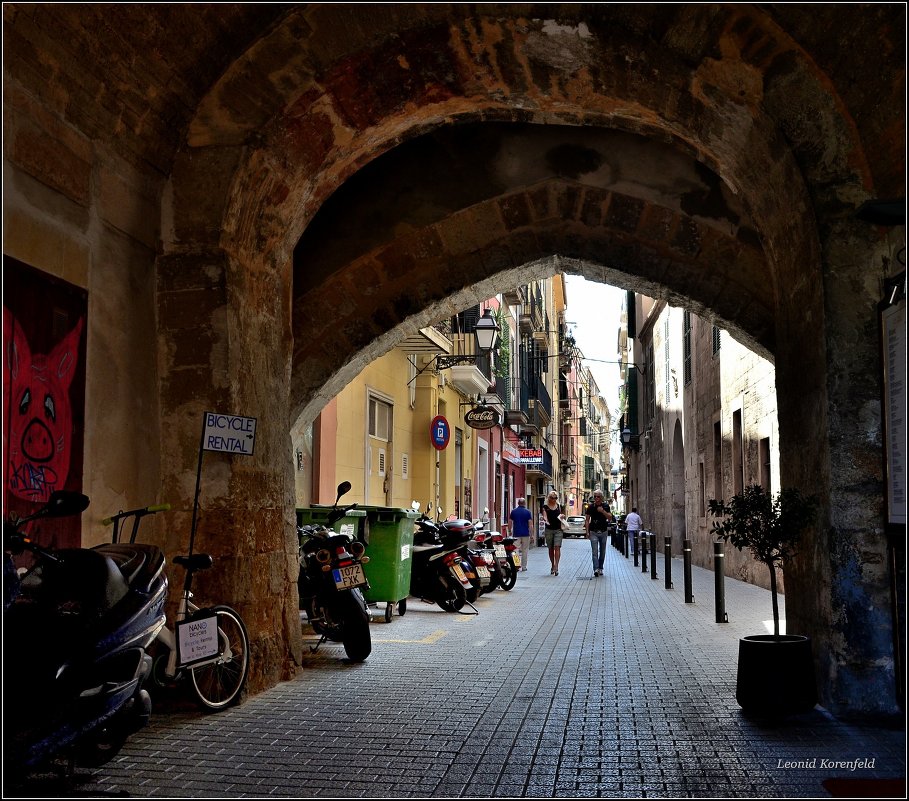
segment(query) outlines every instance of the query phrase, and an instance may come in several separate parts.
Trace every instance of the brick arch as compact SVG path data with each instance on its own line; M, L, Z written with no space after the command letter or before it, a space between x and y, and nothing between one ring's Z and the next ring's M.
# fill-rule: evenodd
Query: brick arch
M364 21L335 53L321 47L317 65L305 47L280 72L288 89L282 92L270 75L257 92L272 101L272 114L249 119L230 98L240 73L269 76L264 68L257 73L250 65L273 62L275 49L287 51L298 32L294 12L258 43L207 97L191 127L190 147L177 162L173 179L175 197L196 198L198 193L178 191L179 185L212 185L222 201L201 206L211 219L199 219L200 206L175 211L175 247L191 247L200 233L246 272L284 271L288 255L327 197L364 166L401 143L427 131L476 119L522 121L634 131L694 156L739 197L762 248L769 282L774 283L779 304L771 312L776 340L798 340L819 356L813 376L793 364L793 373L821 393L812 415L825 408L820 248L801 159L817 157L808 146L797 152L788 136L801 133L793 127L784 133L762 107L763 92L798 73L812 88L803 100L827 89L810 60L767 17L751 9L711 8L702 21L707 33L692 52L671 42L670 30L643 11L614 21L609 11L585 13L552 26L545 20L529 20L507 11L385 19L373 35ZM856 142L838 140L838 151L824 154L824 164L840 172L842 180L863 183ZM567 73L547 51L547 46L570 44L575 60ZM309 275L293 302L322 281L319 275ZM794 408L792 431L804 428L803 411ZM320 20L306 15L308 37L320 29ZM368 318L381 319L394 314L384 308ZM725 313L724 319L738 328L737 313ZM827 117L836 118L835 110L818 108ZM798 478L816 472L799 468ZM659 36L643 34L649 24Z
M753 349L772 359L774 336L773 323L775 301L770 281L761 282L766 266L759 249L664 207L624 195L557 180L549 180L506 196L496 197L401 236L348 263L298 295L294 302L295 345L291 383L292 417L312 418L319 408L365 366L411 332L518 283L525 283L528 272L537 277L552 275L558 269L678 302L723 322Z
M218 358L210 396L259 405L274 398L273 429L280 430L284 400L291 414L313 414L322 400L360 361L390 348L396 338L451 305L490 294L521 271L551 270L554 257L589 277L605 277L620 264L616 277L686 301L734 328L776 359L784 482L811 486L825 499L825 522L833 528L848 507L853 534L870 535L875 510L854 514L864 499L831 496L831 483L845 463L871 464L879 454L870 446L858 455L830 448L851 425L851 402L842 388L854 381L868 388L873 349L845 341L860 322L856 309L837 320L842 336L826 321L849 282L826 265L848 262L856 250L848 209L875 189L875 178L856 124L821 69L765 12L754 6L579 6L559 21L525 18L518 7L422 7L413 16L369 6L341 34L331 6L292 10L227 71L201 104L172 172L166 207L171 224L159 265L159 281L212 283L218 295L211 312L220 327L212 351ZM507 199L531 198L532 187L517 187L471 206L451 209L443 218L352 259L340 269L292 282L292 250L329 198L370 163L426 132L479 120L590 127L637 133L695 158L741 198L755 241L715 238L714 259L687 257L638 224L632 232L580 216L536 220L518 235L505 231L464 252L448 251L443 272L433 260L440 235L471 214L484 226L500 224ZM829 600L854 565L828 559L823 531L799 568L804 580L790 587L793 622L816 637L833 697L854 680L853 665L881 658L882 642L854 644L840 619L846 613ZM224 497L245 507L213 521L234 529L268 510L269 522L250 525L249 543L273 555L272 573L279 572L287 543L276 530L289 470L278 466L283 440L276 432L253 467L238 469L225 481ZM294 652L293 610L284 610L283 623L259 621L264 653ZM167 374L161 407L165 430L176 432L198 386L174 390ZM845 603L856 612L869 602L881 607L879 574ZM741 259L754 280L711 295L711 286L734 280ZM853 487L876 478L868 467L848 472ZM570 195L570 185L549 183L545 192ZM869 282L859 290L866 304L872 296ZM626 195L614 192L601 208ZM678 218L696 228L691 213ZM654 215L671 213L652 203Z

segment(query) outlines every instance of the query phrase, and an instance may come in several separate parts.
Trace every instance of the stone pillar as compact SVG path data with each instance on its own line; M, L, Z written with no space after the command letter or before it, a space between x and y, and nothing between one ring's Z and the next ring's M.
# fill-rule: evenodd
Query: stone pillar
M163 495L176 509L165 547L169 558L187 551L189 543L203 413L209 411L257 418L254 455L240 456L208 452L203 455L197 532L193 551L211 553L215 560L213 569L197 575L194 593L202 604L226 603L236 608L245 621L251 638L251 693L292 677L303 651L296 596L297 548L293 518L293 477L288 414L290 347L289 302L282 300L288 291L277 272L258 265L240 265L222 251L160 256L157 279L159 369L161 377L161 458ZM182 570L169 566L173 602L181 586Z
M884 528L877 312L881 258L866 238L858 238L848 222L827 235L824 257L823 310L799 304L799 292L793 292L786 315L790 322L778 342L777 377L783 486L796 486L821 496L822 512L817 535L802 544L797 557L786 569L787 632L812 636L822 696L820 703L836 714L846 716L896 714L896 705L889 592ZM810 353L826 354L825 363L815 363ZM811 341L819 335L824 339L815 346Z

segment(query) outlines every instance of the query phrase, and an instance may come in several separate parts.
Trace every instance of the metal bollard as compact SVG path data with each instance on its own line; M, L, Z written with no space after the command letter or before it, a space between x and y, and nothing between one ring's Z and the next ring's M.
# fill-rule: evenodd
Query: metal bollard
M641 565L642 573L647 573L647 553L648 537L647 533L642 530L639 534L641 555Z
M665 536L664 541L664 585L665 589L673 589L673 585L671 577L672 540L671 536Z
M692 585L692 566L691 562L692 558L692 548L690 539L684 539L683 544L683 562L684 584L685 603L694 603L694 599Z
M627 529L623 528L620 534L621 538L621 548L623 554L626 559L629 557L628 538L628 534Z
M714 551L715 585L716 619L716 623L728 622L728 616L725 610L724 579L724 542L714 542Z
M639 563L639 536L640 532L636 531L631 531L631 541L633 556L633 564L636 568Z
M652 531L649 535L649 548L651 555L651 579L655 580L659 577L657 576L656 541L656 535Z

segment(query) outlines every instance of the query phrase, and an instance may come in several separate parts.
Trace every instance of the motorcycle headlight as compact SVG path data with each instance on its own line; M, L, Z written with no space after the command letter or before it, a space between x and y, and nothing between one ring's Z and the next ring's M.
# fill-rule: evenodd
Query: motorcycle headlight
M354 541L349 548L351 555L358 559L362 557L365 552L365 547L362 543L358 541Z
M331 553L326 549L320 549L316 554L317 561L324 564L330 562L331 558Z

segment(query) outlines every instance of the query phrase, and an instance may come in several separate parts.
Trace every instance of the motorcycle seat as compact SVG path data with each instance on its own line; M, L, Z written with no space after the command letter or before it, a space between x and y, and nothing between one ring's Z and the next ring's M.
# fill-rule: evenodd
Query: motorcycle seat
M160 549L151 545L117 544L97 546L98 550L109 556L117 565L129 585L143 593L149 593L164 567L166 559Z
M96 549L61 549L55 554L60 561L55 563L43 563L40 570L34 571L23 579L21 587L25 598L43 605L49 604L63 614L73 614L97 617L109 611L128 594L129 589L125 578L114 561L108 556Z

